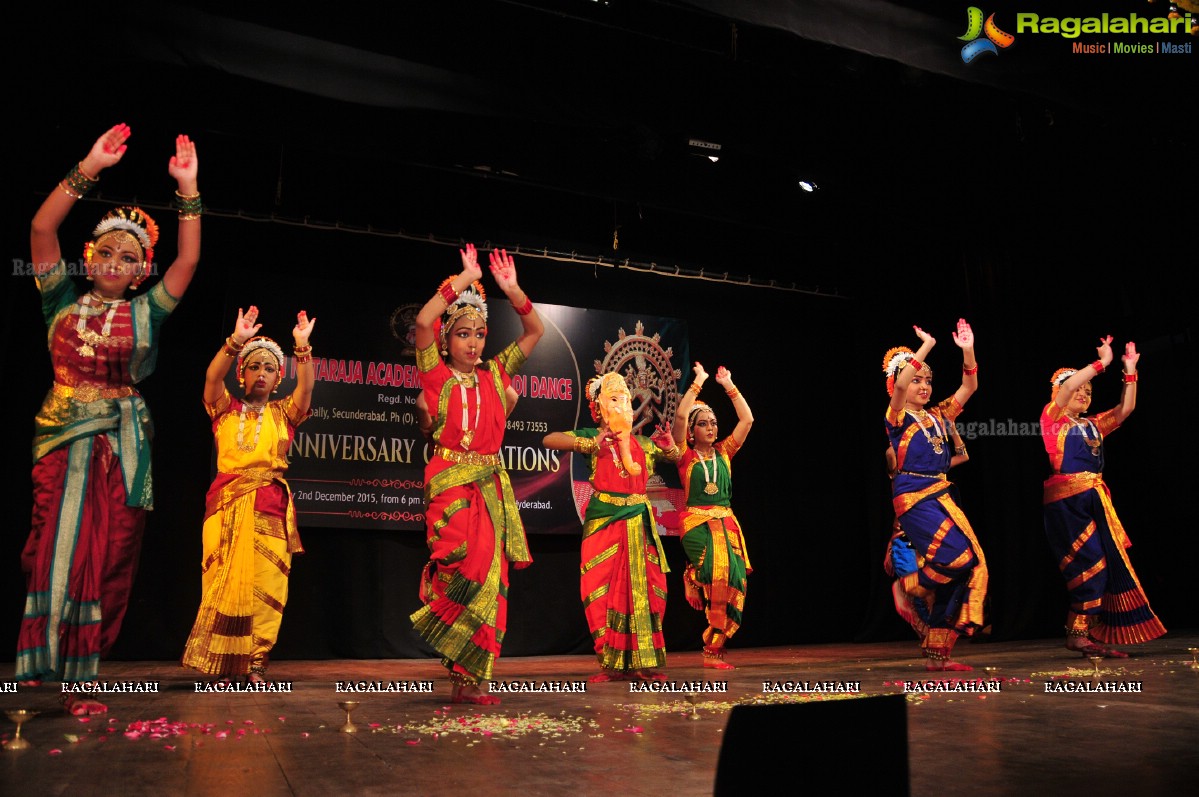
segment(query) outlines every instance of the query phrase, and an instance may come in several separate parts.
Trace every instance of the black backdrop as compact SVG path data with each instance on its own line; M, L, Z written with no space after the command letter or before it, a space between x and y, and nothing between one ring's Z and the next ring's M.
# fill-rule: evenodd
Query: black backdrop
M10 262L28 258L27 221L46 193L105 127L123 119L135 130L125 162L104 175L100 195L79 205L61 232L69 257L110 200L165 204L172 189L164 171L174 133L187 131L200 145L205 251L195 282L163 332L159 369L143 386L157 426L154 454L157 506L149 522L132 606L115 657L171 660L179 655L199 600L200 522L209 473L210 435L199 398L205 366L230 326L224 297L241 282L341 279L372 292L431 290L455 266L458 239L518 246L521 283L536 301L687 319L692 353L709 367L727 364L758 419L736 466L735 504L755 563L739 646L908 638L891 607L881 564L890 511L883 459L881 354L892 345L913 343L912 323L937 334L938 395L952 391L960 357L948 334L960 315L975 325L981 384L962 421L1035 423L1055 367L1089 362L1099 334L1135 340L1144 354L1138 411L1110 440L1107 479L1134 546L1130 554L1155 609L1170 629L1193 625L1192 536L1186 531L1194 313L1184 285L1193 268L1195 155L1173 104L1157 115L1125 117L910 70L899 64L743 26L736 60L709 43L712 17L695 18L693 31L626 39L610 85L597 76L582 38L615 39L614 28L542 16L536 42L505 30L513 54L490 78L509 92L464 113L487 66L485 19L465 23L472 65L432 94L457 107L386 107L285 85L293 64L264 64L265 79L191 53L168 59L129 40L94 36L74 60L58 51L89 20L36 18L8 57L15 146L8 157L4 250ZM306 528L276 658L407 657L425 654L407 622L426 550L418 533ZM1041 530L1039 488L1048 464L1036 437L991 435L968 441L972 459L955 477L990 564L993 636L1006 639L1057 636L1067 604ZM0 557L6 621L0 655L11 657L24 593L18 561L30 514L29 424L51 379L33 280L14 277L4 290L8 426ZM782 194L747 156L733 177L692 176L693 161L669 156L671 114L753 138L729 119L737 111L752 129L800 130L827 145L825 174L839 175L811 200ZM533 568L512 575L506 655L583 653L590 645L577 595L578 539L532 531ZM697 649L703 619L682 601L680 546L669 538L668 648ZM626 257L692 276L730 273L754 285L676 278L611 266ZM168 22L196 47L227 43L222 24L189 25ZM394 54L437 65L413 29L403 31ZM770 104L813 87L823 115ZM1096 382L1096 406L1115 403L1119 381L1108 374ZM608 258L602 266L535 256L543 249ZM655 109L654 90L691 99L687 109ZM171 212L161 209L163 263L174 250ZM585 147L594 145L608 180L581 169ZM449 21L421 19L426 38L449 40ZM626 22L638 6L678 15L680 4L624 3ZM684 75L702 73L726 81L700 93ZM786 60L793 45L795 62L821 59L818 79ZM496 2L495 19L539 12ZM347 45L349 21L331 28L328 41ZM1163 68L1146 91L1184 78ZM266 319L267 330L285 337L285 319ZM714 407L728 426L732 410L716 395ZM307 65L318 72L326 51L314 51ZM521 163L518 172L477 165ZM806 290L760 287L771 280Z

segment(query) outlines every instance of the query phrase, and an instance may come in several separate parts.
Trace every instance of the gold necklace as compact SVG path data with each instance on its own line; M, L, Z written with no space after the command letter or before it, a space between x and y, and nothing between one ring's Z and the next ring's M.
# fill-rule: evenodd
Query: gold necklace
M717 464L717 453L713 447L711 454L711 461L713 465L711 474L709 474L706 462L703 453L696 449L697 457L703 471L705 482L704 493L708 495L714 495L718 493L719 489L716 483L716 479L718 471Z
M95 352L94 346L109 345L112 323L119 306L124 303L124 299L107 300L92 291L90 291L80 298L76 334L82 344L77 349L77 353L83 357L95 357ZM102 306L107 306L108 310L99 334L87 329L87 320L94 315L90 311L93 299ZM97 316L104 312L103 307L97 307L95 314Z
M1067 414L1067 417L1075 427L1079 429L1084 442L1090 449L1091 456L1099 457L1099 449L1102 439L1098 430L1090 419L1080 418ZM1088 433L1087 429L1094 429L1096 437L1092 438Z
M945 440L935 415L931 415L924 410L915 411L908 409L906 411L917 423L935 453L939 455L943 453L942 446ZM931 420L932 426L938 434L933 437L924 425L922 418L927 415Z
M461 403L461 415L462 437L459 445L465 450L469 450L479 424L481 408L481 396L477 374L465 374L450 366L451 371L457 380ZM473 429L469 424L468 407L468 400L466 388L471 386L474 388L476 405Z

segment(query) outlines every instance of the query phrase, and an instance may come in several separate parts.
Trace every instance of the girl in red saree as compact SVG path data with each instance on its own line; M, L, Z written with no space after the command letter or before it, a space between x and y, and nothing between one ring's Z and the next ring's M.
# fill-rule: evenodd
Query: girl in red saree
M487 336L487 309L475 247L469 244L461 253L463 272L447 280L417 314L415 329L417 364L422 376L423 396L430 413L421 423L431 427L431 456L425 472L426 523L430 559L421 576L420 596L425 605L410 617L418 634L442 656L452 684L451 701L494 705L499 699L480 690L480 682L491 678L494 661L499 656L506 625L508 565L529 566L531 559L509 477L499 453L508 414L516 394L509 384L543 335L544 327L530 299L518 285L514 261L503 250L490 253L491 273L522 321L522 334L491 360L481 360Z
M659 429L653 439L631 435L632 415L630 393L622 375L610 372L589 381L587 390L592 416L601 426L548 434L542 442L548 448L588 455L593 491L585 513L581 550L580 593L601 672L591 678L592 682L635 679L660 681L666 678L660 671L666 661L663 624L667 592L665 573L669 571L646 490L658 459L674 462L679 454L668 429Z
M148 410L134 385L154 372L158 330L191 282L200 254L200 203L195 145L180 134L167 171L176 180L179 215L178 254L159 282L131 300L126 297L156 270L157 224L139 208L123 207L109 211L97 225L83 252L90 289L80 293L71 279L58 242L58 229L72 208L97 183L103 170L119 163L126 151L131 128L120 123L103 134L39 207L31 226L32 260L49 333L48 344L54 368L54 383L35 420L33 527L20 557L28 592L18 639L16 676L29 685L47 678L74 685L96 680L100 661L116 640L126 609L138 561L146 511L154 506L149 454L152 427ZM66 708L75 715L103 713L107 707L84 692L65 689Z

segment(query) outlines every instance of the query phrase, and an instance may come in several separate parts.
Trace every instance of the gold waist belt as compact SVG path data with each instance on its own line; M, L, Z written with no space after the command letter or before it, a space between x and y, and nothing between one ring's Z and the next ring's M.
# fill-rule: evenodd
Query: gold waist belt
M647 494L614 495L603 492L596 492L595 497L602 502L618 506L629 506L648 503Z
M267 468L244 468L231 472L222 473L218 475L229 475L253 478L270 481L283 476L283 471Z
M437 456L456 464L464 464L494 466L502 466L502 460L498 454L483 454L467 451L456 451L443 446L438 446L435 452Z
M1055 474L1044 483L1043 503L1050 503L1080 494L1094 488L1103 488L1104 484L1101 473L1091 472L1080 472L1072 474Z
M84 403L104 399L119 399L138 395L137 391L131 386L124 386L116 388L105 388L100 386L86 384L75 386L66 385L55 382L53 386L53 394L57 397L68 399L73 398L77 401Z
M942 473L930 474L912 472L901 470L897 472L900 474L924 478L935 479L939 479L943 480L946 479L946 474Z
M693 514L713 518L720 518L733 517L733 510L729 507L709 505L702 505L700 506L688 506L687 510Z

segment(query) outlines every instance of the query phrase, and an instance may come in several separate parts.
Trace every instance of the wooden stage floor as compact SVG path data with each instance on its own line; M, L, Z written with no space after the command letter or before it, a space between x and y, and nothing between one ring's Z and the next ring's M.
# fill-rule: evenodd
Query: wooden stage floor
M951 681L923 672L913 643L849 644L730 650L736 671L703 670L698 652L671 653L667 673L671 687L727 682L727 692L631 692L628 683L587 684L586 692L513 692L499 706L449 706L447 684L435 660L280 661L272 666L271 677L292 684L291 693L224 693L195 691L201 680L170 662L110 662L101 669L105 684L156 682L159 691L108 694L109 713L81 721L62 712L57 684L0 693L0 708L39 710L22 730L32 749L0 752L0 794L7 795L346 795L703 795L712 793L727 720L734 705L785 705L784 722L759 731L791 745L788 760L753 761L747 754L721 770L748 788L778 782L770 767L783 767L784 792L822 789L840 773L880 767L881 750L851 730L806 719L807 706L886 694L905 695L910 793L1102 795L1199 794L1199 669L1191 664L1199 633L1172 634L1134 650L1134 658L1094 663L1065 651L1059 639L959 645L960 659L978 668ZM496 677L524 689L583 681L595 671L591 656L501 658ZM433 692L336 692L338 682L375 682L384 688L416 686L433 679ZM808 684L860 685L860 693L764 691ZM337 703L350 698L361 702L352 715L359 733L339 733L346 716ZM908 785L895 778L878 793L905 794ZM904 681L939 681L906 695ZM0 735L11 740L14 723L0 718ZM738 740L750 751L768 746L747 737ZM832 741L834 753L814 754L819 744ZM737 708L743 717L763 713Z

